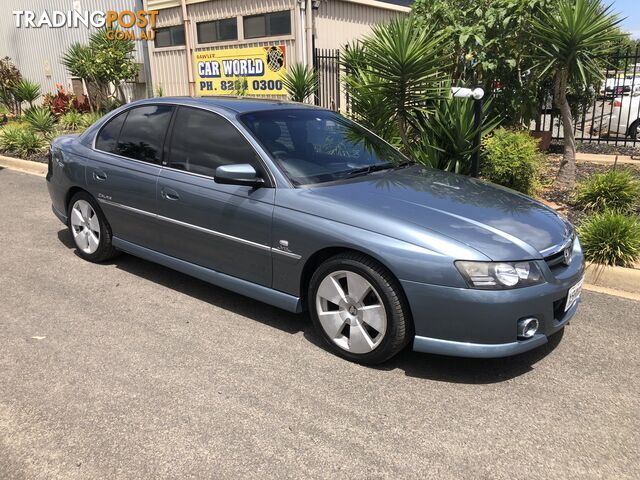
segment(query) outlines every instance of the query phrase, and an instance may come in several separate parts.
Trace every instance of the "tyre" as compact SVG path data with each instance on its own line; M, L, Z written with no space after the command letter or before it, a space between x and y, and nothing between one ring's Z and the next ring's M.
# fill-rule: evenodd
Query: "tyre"
M634 140L639 139L640 137L640 120L636 120L636 121L632 123L629 129L629 136Z
M343 253L330 258L319 266L311 278L308 293L308 304L311 317L316 329L331 351L348 360L364 364L377 364L385 361L394 356L408 344L413 337L413 326L407 302L399 284L389 271L377 262L367 256L355 253Z
M84 259L93 262L101 262L117 256L117 251L112 245L112 234L111 229L103 213L98 204L92 196L85 192L79 192L74 195L69 203L68 212L68 227L77 249L78 254Z

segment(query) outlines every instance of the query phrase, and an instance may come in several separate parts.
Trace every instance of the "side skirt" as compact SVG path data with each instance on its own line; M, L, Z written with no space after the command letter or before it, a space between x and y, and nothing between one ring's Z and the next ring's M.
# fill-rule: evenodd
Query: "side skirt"
M302 309L301 298L225 274L188 262L155 251L118 238L113 236L112 242L114 247L127 253L162 265L231 291L294 313L300 313Z

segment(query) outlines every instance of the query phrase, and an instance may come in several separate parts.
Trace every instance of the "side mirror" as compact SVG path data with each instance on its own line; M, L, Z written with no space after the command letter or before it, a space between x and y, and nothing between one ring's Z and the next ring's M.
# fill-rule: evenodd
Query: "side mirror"
M214 181L221 184L242 185L257 187L264 185L264 180L259 177L254 167L249 164L232 164L217 167L215 172Z

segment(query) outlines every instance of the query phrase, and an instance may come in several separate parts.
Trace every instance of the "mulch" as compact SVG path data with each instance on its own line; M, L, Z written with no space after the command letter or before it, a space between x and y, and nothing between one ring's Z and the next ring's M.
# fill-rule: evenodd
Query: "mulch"
M558 154L547 154L547 163L542 176L543 189L539 195L544 202L557 209L562 214L566 216L572 223L577 224L585 214L584 212L573 206L572 201L573 190L558 187L555 183L555 179L557 175L562 155ZM604 173L611 170L615 166L585 162L581 162L576 164L576 184L577 184L596 173ZM614 168L621 169L630 169L640 180L640 161L637 165L619 164Z

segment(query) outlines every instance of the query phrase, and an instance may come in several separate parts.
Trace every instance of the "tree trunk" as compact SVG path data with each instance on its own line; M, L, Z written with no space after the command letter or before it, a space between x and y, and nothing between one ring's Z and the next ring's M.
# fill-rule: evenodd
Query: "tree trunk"
M92 99L89 92L89 88L84 78L82 78L83 92L86 96L89 106L90 112L94 114L93 102L92 104Z
M567 97L568 72L564 69L557 71L555 82L555 93L556 105L560 111L563 125L564 141L564 154L557 177L558 183L567 188L573 188L575 183L576 175L576 144L573 129L573 119Z
M404 146L406 148L406 152L404 153L408 154L411 151L409 142L407 137L406 130L406 123L404 118L400 114L398 117L398 121L399 133Z

